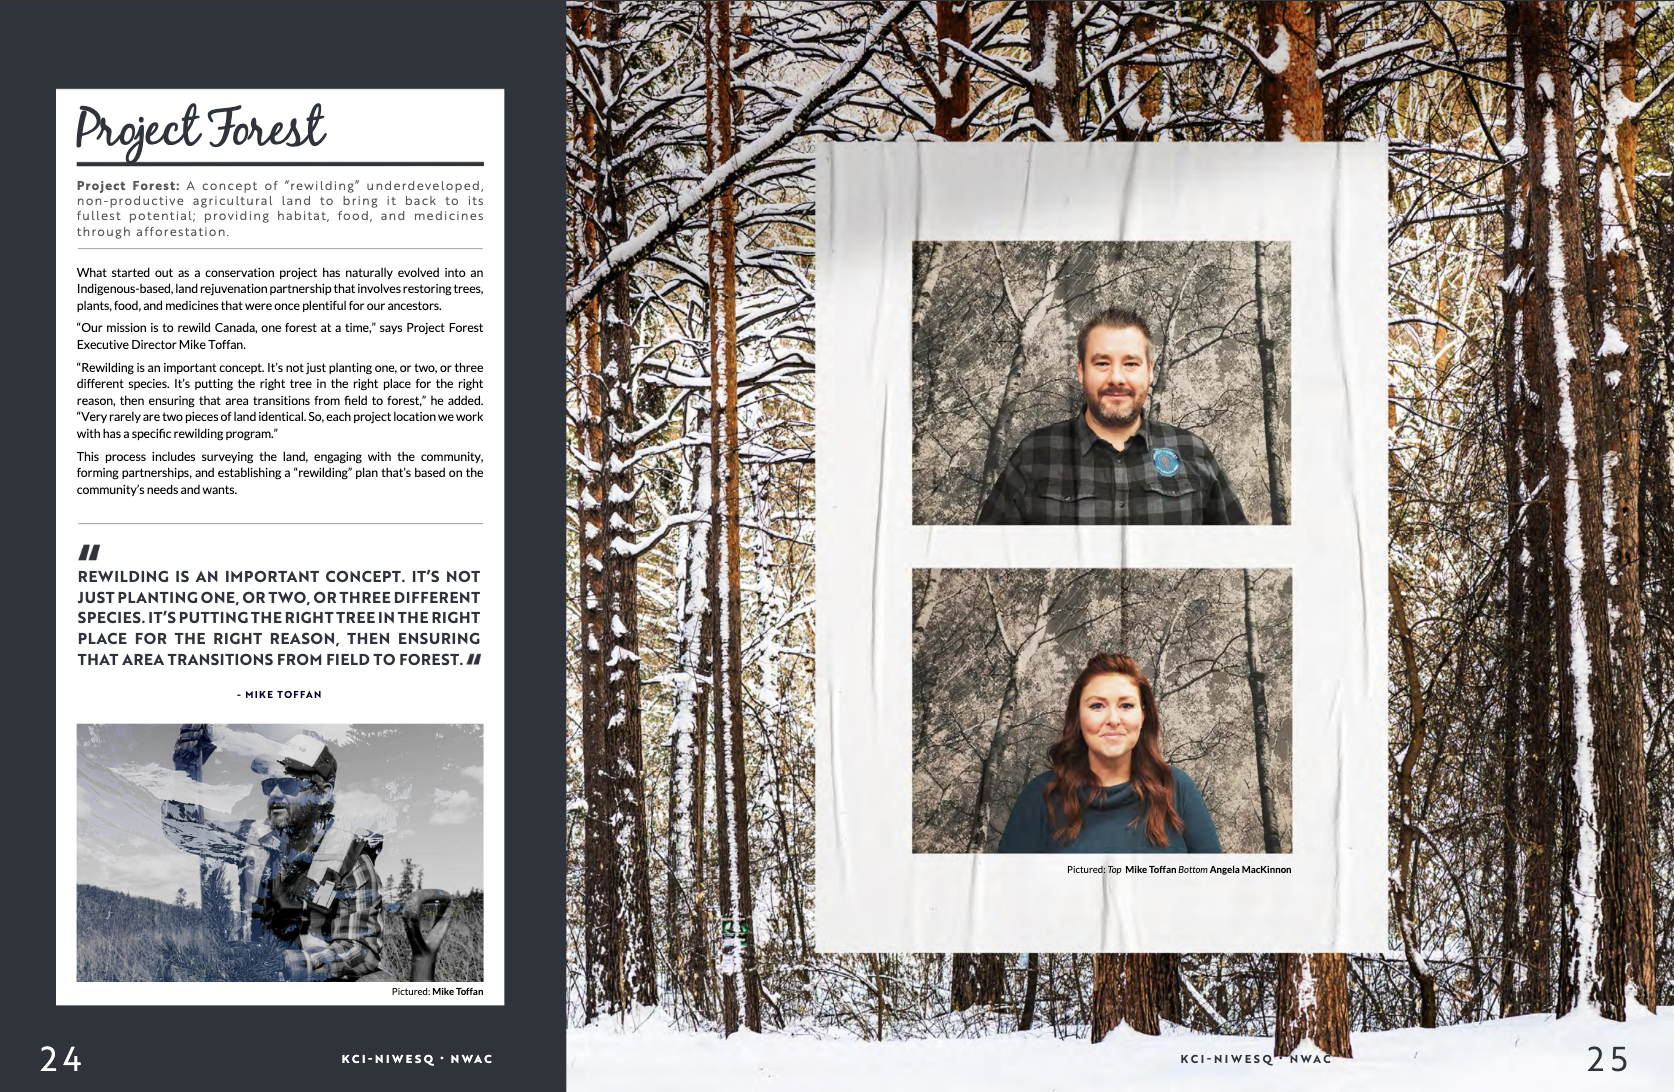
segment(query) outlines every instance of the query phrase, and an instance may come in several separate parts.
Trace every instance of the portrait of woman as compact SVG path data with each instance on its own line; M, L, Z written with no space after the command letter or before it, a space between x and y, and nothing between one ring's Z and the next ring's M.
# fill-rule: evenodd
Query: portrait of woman
M1012 810L998 847L1002 853L1222 853L1215 826L1196 783L1183 771L1164 761L1161 745L1162 728L1153 686L1132 658L1100 651L1091 657L1069 691L1061 735L1047 753L1051 769L1027 782Z

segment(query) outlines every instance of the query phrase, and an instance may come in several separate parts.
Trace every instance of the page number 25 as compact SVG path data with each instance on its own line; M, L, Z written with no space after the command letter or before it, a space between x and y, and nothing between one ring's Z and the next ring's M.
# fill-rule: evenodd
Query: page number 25
M1611 1056L1612 1064L1610 1068L1614 1071L1623 1071L1628 1063L1624 1053L1625 1048L1619 1046L1612 1048ZM1593 1055L1592 1063L1588 1068L1588 1072L1602 1072L1603 1051L1601 1047L1594 1046L1587 1048Z
M62 1065L67 1068L78 1071L82 1062L75 1056L75 1048L72 1044L67 1051L62 1061ZM40 1070L46 1072L57 1072L58 1068L53 1064L56 1060L56 1052L50 1046L44 1046L39 1049L49 1055Z

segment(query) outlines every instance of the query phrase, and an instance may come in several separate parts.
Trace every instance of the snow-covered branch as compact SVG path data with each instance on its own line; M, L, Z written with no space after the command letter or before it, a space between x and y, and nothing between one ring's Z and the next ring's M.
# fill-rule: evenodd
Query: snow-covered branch
M1339 60L1329 68L1317 71L1318 80L1324 81L1384 56L1402 53L1415 48L1429 44L1427 39L1413 38L1380 44L1366 49Z
M639 557L653 549L669 532L682 525L703 521L708 518L706 513L700 511L677 514L668 518L654 531L645 538L630 542L620 537L613 538L610 543L611 552L617 556L626 557Z
M911 0L898 0L869 27L866 34L843 62L815 84L777 124L737 152L697 184L683 193L639 234L611 250L599 264L582 276L566 296L566 313L573 313L592 301L608 279L638 261L645 252L678 229L694 209L710 199L749 168L796 137L818 109L848 83L862 69L875 50L882 36L911 9Z
M1643 98L1627 107L1629 116L1636 118L1669 88L1674 82L1674 72L1672 72Z

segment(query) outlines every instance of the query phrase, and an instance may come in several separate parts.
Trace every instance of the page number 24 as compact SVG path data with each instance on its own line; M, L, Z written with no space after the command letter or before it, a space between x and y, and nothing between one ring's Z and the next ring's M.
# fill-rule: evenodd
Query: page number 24
M75 1048L72 1044L67 1050L62 1062L63 1067L78 1071L82 1062L75 1056ZM57 1059L55 1050L48 1046L44 1046L39 1049L48 1054L48 1058L41 1068L41 1071L50 1072L58 1072L58 1067L54 1064Z
M1612 1064L1610 1068L1614 1071L1623 1071L1628 1063L1624 1053L1625 1047L1612 1047L1611 1056ZM1592 1063L1588 1068L1588 1072L1602 1072L1603 1051L1601 1047L1594 1046L1587 1048L1593 1055Z

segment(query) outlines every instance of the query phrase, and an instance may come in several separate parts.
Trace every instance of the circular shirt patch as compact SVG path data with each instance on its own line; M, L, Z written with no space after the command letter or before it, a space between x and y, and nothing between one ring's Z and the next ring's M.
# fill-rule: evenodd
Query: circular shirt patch
M1158 473L1165 477L1172 477L1177 474L1180 468L1180 458L1174 450L1169 448L1157 448L1153 454L1153 463Z

